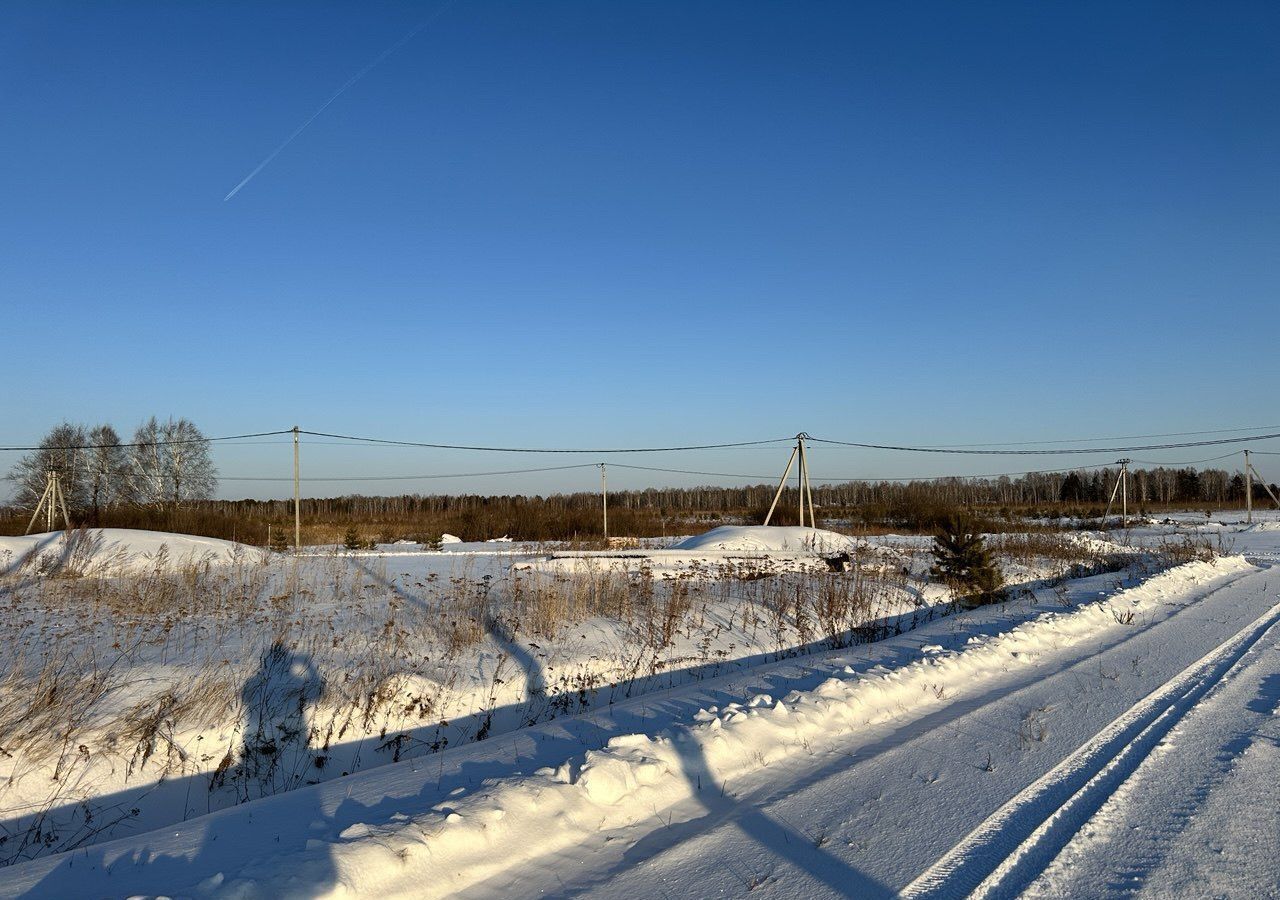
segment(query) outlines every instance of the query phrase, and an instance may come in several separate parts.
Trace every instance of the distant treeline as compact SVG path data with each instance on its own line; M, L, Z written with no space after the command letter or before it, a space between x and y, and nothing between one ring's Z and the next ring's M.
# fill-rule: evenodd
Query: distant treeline
M506 535L522 540L594 540L601 535L601 498L597 492L539 496L507 495L350 496L302 500L303 543L335 543L353 525L369 540L432 540L447 532L472 540ZM928 531L956 508L969 508L995 528L1013 516L1100 516L1114 488L1120 469L1112 467L1083 472L1035 473L1022 476L975 479L946 478L906 482L860 482L813 486L814 501L826 523L850 529ZM736 487L653 488L609 493L611 535L652 536L688 533L722 522L762 522L776 489L776 483ZM269 528L293 536L292 500L197 500L189 503L122 506L98 512L98 523L105 527L128 527L178 531L266 544ZM1190 507L1218 507L1244 504L1244 477L1222 470L1160 468L1130 470L1128 508L1131 513ZM773 520L777 524L795 524L798 502L794 485L785 490ZM23 530L30 512L11 507L0 519L0 532L13 533ZM1260 485L1254 485L1255 504L1270 503Z
M892 505L904 502L935 502L947 505L1028 507L1049 504L1105 504L1115 486L1119 468L1103 468L1087 472L1033 473L1014 478L967 479L951 478L904 482L859 482L812 486L815 504L830 508ZM509 495L445 495L353 496L302 500L302 512L309 517L362 518L427 516L494 506L559 510L600 510L600 494L592 492L541 496ZM609 509L657 512L659 516L715 512L726 513L768 508L776 490L776 483L734 487L651 488L609 492ZM1222 470L1157 469L1130 469L1128 494L1131 506L1244 502L1244 476ZM214 501L240 515L292 515L293 500ZM799 504L794 486L788 486L779 505L784 508ZM1265 491L1255 483L1254 497L1265 501Z

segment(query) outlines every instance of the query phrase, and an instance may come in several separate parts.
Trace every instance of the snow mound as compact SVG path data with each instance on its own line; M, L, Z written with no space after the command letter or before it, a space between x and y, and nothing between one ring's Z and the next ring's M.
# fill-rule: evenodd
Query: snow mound
M818 554L834 554L855 549L856 541L848 536L825 530L806 527L762 526L721 526L705 533L688 538L673 545L670 550L706 550L762 553L781 552L812 552Z
M1245 529L1245 531L1252 532L1269 532L1280 531L1280 522L1272 521L1259 522Z
M8 571L21 566L45 574L116 575L159 570L173 570L195 564L219 565L253 557L262 551L244 544L207 537L143 530L107 528L68 532L60 531L21 536L0 537L0 571Z

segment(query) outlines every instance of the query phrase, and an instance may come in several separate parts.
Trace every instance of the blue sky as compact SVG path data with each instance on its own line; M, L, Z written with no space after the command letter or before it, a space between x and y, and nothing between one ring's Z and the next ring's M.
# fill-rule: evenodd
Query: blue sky
M1275 326L1280 268L1280 9L1273 4L970 4L474 2L434 3L40 3L0 6L0 285L10 363L2 442L33 442L56 420L113 421L124 432L149 415L186 415L212 435L290 427L432 441L534 446L685 444L809 433L853 440L939 444L1106 436L1273 423L1280 362L1263 328ZM306 453L311 475L486 471L565 460L316 446ZM1011 471L1008 460L936 459L830 449L814 456L815 473L886 475ZM428 489L541 492L593 486L591 472L435 482ZM770 473L786 460L775 451L727 451L646 461L679 468ZM433 21L340 96L230 201L225 196L348 79L433 14ZM288 475L288 447L255 445L217 451L223 474ZM619 486L708 480L618 473ZM282 493L275 485L226 484L227 496Z

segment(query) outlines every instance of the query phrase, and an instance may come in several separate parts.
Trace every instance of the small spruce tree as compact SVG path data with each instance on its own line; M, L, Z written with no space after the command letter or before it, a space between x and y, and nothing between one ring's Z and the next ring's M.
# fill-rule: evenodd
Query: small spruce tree
M986 547L985 542L971 519L964 516L949 516L935 535L933 553L936 560L930 574L949 586L959 599L960 604L968 608L1001 601L1006 597L1003 577L990 549Z
M287 551L289 546L286 531L282 528L273 528L271 532L269 546L270 550L277 553L283 553Z
M359 533L355 525L351 525L347 530L344 536L344 545L347 550L355 550L364 549L366 545Z

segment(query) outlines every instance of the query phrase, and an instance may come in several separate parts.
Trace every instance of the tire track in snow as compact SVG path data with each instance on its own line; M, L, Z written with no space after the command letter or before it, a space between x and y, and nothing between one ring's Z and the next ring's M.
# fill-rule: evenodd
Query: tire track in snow
M1184 717L1131 777L1106 802L1025 893L1032 897L1071 897L1087 890L1099 896L1132 896L1148 890L1162 896L1276 896L1276 882L1269 879L1266 860L1277 859L1275 847L1267 848L1267 836L1275 836L1280 814L1280 796L1270 775L1250 775L1250 770L1275 771L1264 761L1273 751L1276 709L1280 702L1280 646L1270 634L1248 651L1238 664ZM1215 844L1208 872L1194 869L1196 852ZM1186 875L1187 847L1191 846L1192 875Z
M958 897L1015 897L1046 868L1072 837L1136 770L1176 723L1228 674L1263 636L1280 622L1280 603L1118 717L1108 727L1049 772L1011 799L904 889L901 896L915 900Z

